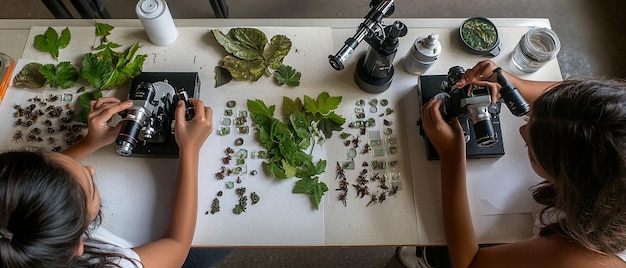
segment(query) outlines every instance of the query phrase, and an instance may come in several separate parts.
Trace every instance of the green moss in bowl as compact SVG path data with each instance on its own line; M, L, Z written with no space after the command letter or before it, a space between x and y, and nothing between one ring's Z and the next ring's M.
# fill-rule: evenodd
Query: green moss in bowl
M477 17L466 20L462 25L460 31L461 37L465 44L472 49L479 51L489 51L496 45L498 40L498 36L496 28L492 22L484 18Z

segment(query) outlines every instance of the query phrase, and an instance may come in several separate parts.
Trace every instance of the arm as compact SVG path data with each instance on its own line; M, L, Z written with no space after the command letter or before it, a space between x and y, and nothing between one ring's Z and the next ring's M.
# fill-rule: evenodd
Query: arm
M500 87L496 82L496 75L494 71L498 66L490 60L485 60L480 62L470 69L466 70L465 74L457 86L460 87L470 84L489 87L491 91L497 93ZM524 98L531 106L535 99L560 82L556 81L537 81L525 80L508 73L503 70L502 72L506 78L511 83L516 87L517 87Z
M466 188L466 172L465 145L463 138L463 132L457 117L450 122L446 122L438 111L442 101L438 99L433 99L424 105L422 112L422 122L426 133L440 155L440 160L443 216L444 220L444 228L451 258L455 267L468 267L478 253L478 245L471 217Z
M133 103L128 101L122 102L118 98L107 97L90 101L90 112L88 116L88 131L87 135L72 146L63 151L62 153L73 158L78 161L80 161L90 154L107 145L114 142L121 128L121 123L114 127L110 127L107 122L117 113L130 108Z
M180 101L176 110L176 122L175 129L176 140L179 146L179 152L178 181L171 215L163 237L153 242L138 247L134 249L139 255L144 266L148 268L155 267L180 267L184 262L190 249L195 229L197 214L197 203L198 189L197 185L199 153L201 147L212 131L212 110L204 105L200 100L191 99L196 114L191 121L185 121L184 106Z

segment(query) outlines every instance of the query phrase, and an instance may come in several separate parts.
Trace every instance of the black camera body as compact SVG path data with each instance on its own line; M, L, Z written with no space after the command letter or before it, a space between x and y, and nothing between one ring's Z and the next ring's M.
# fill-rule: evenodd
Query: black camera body
M495 131L492 119L498 116L500 109L500 100L495 104L491 103L491 93L487 88L483 87L474 86L470 93L470 85L460 88L456 88L456 83L460 81L464 73L464 69L459 66L450 67L447 77L441 84L441 92L433 97L443 99L443 104L440 110L443 116L448 120L454 117L459 117L460 122L470 121L475 135L475 141L478 147L484 147L490 146L498 142L499 136ZM470 138L466 131L466 143Z
M118 154L123 156L140 155L154 157L178 157L178 147L174 135L175 110L179 100L184 100L186 107L186 120L190 120L194 115L193 107L189 102L189 96L197 96L200 86L199 78L197 73L143 73L133 79L128 97L128 100L132 102L133 106L122 114L123 120L121 129L116 140L116 150Z
M499 114L502 101L504 102L511 112L518 117L527 113L530 107L522 97L518 89L511 85L502 74L500 67L493 71L497 74L497 81L501 86L500 93L501 97L496 104L491 103L491 92L486 87L473 86L470 94L470 85L460 88L455 85L463 77L465 70L459 66L450 67L447 75L434 75L420 76L418 82L418 92L421 96L421 102L425 103L433 98L439 98L443 100L440 110L445 119L458 118L465 135L467 158L499 157L504 155L504 149ZM421 128L420 134L425 137L427 145L427 159L432 160L440 159L437 152Z

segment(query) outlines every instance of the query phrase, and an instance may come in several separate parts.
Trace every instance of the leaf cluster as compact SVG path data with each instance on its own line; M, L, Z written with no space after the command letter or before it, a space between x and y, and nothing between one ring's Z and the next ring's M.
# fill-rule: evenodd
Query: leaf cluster
M313 148L317 141L316 137L320 137L320 130L324 129L330 131L327 133L322 131L324 138L330 138L334 130L338 131L342 129L341 125L345 123L345 119L333 112L341 101L341 97L331 97L328 93L322 92L316 100L308 96L304 96L304 103L300 98L292 99L283 96L283 114L286 119L286 123L274 117L275 107L274 105L268 107L262 100L248 100L247 104L252 119L258 129L260 142L268 150L268 159L265 164L268 171L273 177L283 179L294 177L300 178L292 192L310 195L317 209L323 195L328 189L325 183L319 181L319 175L323 173L326 167L326 160L321 160L314 163L312 155L305 152L306 148Z
M96 22L96 36L101 37L101 44L95 48L96 53L86 53L83 59L81 73L81 77L87 80L92 87L100 90L129 84L132 78L140 74L147 55L145 54L135 55L140 46L138 42L132 45L122 52L118 52L113 50L122 46L119 44L107 41L107 37L113 28L111 25Z
M34 89L44 87L42 86L47 85L54 88L59 87L65 89L72 87L78 79L79 75L77 69L69 62L62 62L56 65L50 64L43 65L39 63L34 62L26 64L14 79L14 86L19 87L33 88Z
M40 51L49 53L53 56L55 60L58 60L59 50L68 46L71 38L70 30L67 27L62 31L60 37L54 28L48 27L45 33L41 35L36 35L34 39L34 46Z
M86 122L88 113L90 109L89 105L89 101L103 96L101 90L108 89L129 84L133 78L141 73L143 64L148 55L144 54L137 54L139 47L139 42L132 45L123 51L120 52L113 50L122 46L106 39L114 27L104 23L95 22L95 32L96 36L100 37L100 45L94 48L95 53L86 53L83 58L81 71L80 74L96 91L84 93L80 98L80 103L83 108L81 113L77 114L74 118L75 121Z
M276 35L269 40L263 31L253 28L231 28L227 34L225 34L219 30L211 30L216 40L229 54L222 59L221 66L216 66L216 88L231 81L230 79L256 81L265 74L269 76L282 66L283 59L285 58L291 49L292 43L290 39L284 35ZM300 73L291 68L287 69L283 67L280 74L276 77L280 85L286 83L290 86L295 86L299 85ZM219 69L227 69L227 73Z

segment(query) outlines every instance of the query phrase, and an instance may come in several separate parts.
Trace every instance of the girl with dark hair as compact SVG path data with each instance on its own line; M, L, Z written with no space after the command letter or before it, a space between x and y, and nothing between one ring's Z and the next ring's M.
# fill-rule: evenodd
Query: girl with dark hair
M541 82L524 80L507 73L507 77L520 91L531 107L527 124L520 127L520 134L527 145L530 164L534 171L545 180L534 188L533 197L540 203L546 206L539 215L539 235L526 240L490 247L479 247L477 242L470 215L466 189L465 160L465 147L462 130L457 119L446 122L438 111L442 100L434 99L425 104L422 111L423 127L440 155L444 225L451 261L457 267L626 267L626 160L626 82L614 80L569 80L561 82ZM457 86L474 85L487 86L496 96L500 87L495 81L494 70L497 66L491 60L486 60L469 69Z
M111 127L106 123L112 116L131 107L131 101L122 102L114 98L102 98L90 103L89 130L85 138L61 153L43 152L7 152L0 154L0 267L182 267L189 252L194 231L197 209L197 185L199 150L212 131L212 111L199 100L190 99L197 114L189 122L184 119L184 104L179 103L176 112L176 140L180 149L178 173L178 183L172 213L167 230L161 239L132 249L125 241L99 227L100 211L100 197L93 179L95 172L94 167L84 166L78 161L114 141L122 125Z

